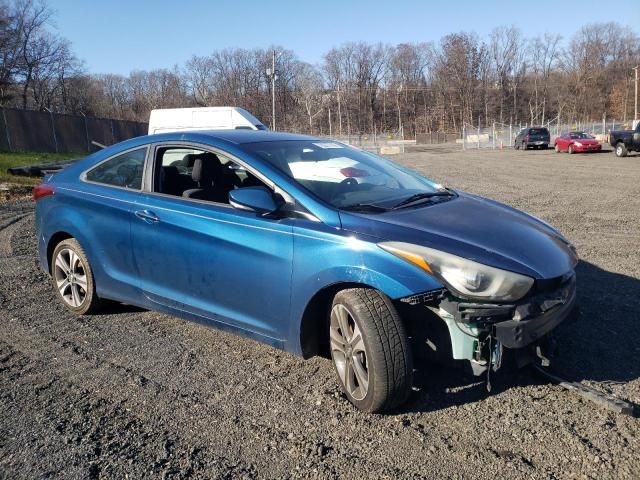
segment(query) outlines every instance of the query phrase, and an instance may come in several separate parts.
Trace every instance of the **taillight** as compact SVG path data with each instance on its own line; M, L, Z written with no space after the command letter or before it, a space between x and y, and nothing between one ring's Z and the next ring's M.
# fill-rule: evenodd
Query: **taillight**
M33 200L36 201L46 196L55 194L55 188L52 184L43 183L33 187L32 192Z

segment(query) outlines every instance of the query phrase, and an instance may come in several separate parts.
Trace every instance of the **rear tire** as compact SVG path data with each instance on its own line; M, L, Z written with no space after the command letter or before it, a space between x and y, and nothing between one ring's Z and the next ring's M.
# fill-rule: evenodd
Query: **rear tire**
M559 144L555 144L554 149L556 153L560 153L560 149L558 145Z
M626 157L628 153L626 146L623 142L618 142L616 145L615 149L615 153L617 157L622 158L622 157Z
M342 389L347 397L358 409L368 412L380 412L393 409L406 401L411 391L413 376L413 363L407 334L404 326L394 306L386 296L375 290L366 288L355 288L339 291L334 298L330 315L329 337L332 360Z
M103 303L96 294L94 278L86 254L76 239L70 238L64 240L57 245L52 255L50 268L53 285L58 296L66 308L76 314L81 315L94 313L99 310Z

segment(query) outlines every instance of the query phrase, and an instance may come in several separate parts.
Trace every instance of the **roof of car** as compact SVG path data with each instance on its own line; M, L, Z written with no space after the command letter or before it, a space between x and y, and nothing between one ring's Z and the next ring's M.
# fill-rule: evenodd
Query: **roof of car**
M317 138L312 136L282 132L276 132L260 130L237 129L233 130L205 130L176 132L154 135L160 140L177 140L182 139L187 140L207 137L224 141L236 144L240 144L260 142L300 140L317 140Z

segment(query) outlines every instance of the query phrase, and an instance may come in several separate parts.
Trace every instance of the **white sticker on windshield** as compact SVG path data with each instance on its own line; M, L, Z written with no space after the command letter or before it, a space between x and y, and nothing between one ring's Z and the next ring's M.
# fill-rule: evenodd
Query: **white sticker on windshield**
M345 148L341 145L336 143L330 142L323 142L319 143L314 143L312 144L320 148L327 149L336 149Z

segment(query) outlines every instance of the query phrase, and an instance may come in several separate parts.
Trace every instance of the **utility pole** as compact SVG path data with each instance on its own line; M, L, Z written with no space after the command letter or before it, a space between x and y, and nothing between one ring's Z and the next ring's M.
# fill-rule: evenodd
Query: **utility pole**
M274 132L276 130L275 107L275 82L277 77L276 72L275 66L276 58L276 51L277 50L273 49L272 54L272 64L271 68L267 68L266 71L267 76L271 78L272 102L272 115L271 128Z
M634 116L634 120L638 120L638 69L640 65L633 68L635 72L635 99Z

